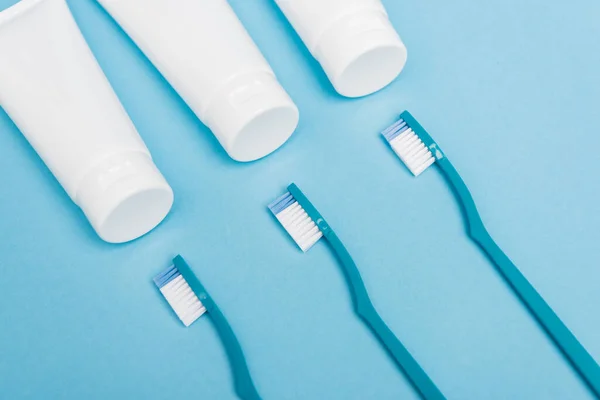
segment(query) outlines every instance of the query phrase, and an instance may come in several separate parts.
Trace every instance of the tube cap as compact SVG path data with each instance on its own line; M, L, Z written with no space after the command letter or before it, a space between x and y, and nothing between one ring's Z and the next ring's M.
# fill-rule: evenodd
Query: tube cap
M295 130L299 120L299 111L289 96L279 83L273 74L265 72L241 75L231 81L215 95L205 112L203 120L212 131L230 156L235 160L244 162L257 160L271 153L283 145Z
M84 213L99 236L104 240L111 243L120 243L133 240L149 232L163 220L170 210L173 202L173 194L172 190L147 153L139 152L128 152L115 154L103 160L88 172L83 179L78 188L75 200Z
M347 97L359 97L368 95L382 89L393 81L403 69L407 58L407 50L385 13L379 10L363 10L359 13L351 14L338 20L323 33L313 53L322 66L336 90L340 94Z

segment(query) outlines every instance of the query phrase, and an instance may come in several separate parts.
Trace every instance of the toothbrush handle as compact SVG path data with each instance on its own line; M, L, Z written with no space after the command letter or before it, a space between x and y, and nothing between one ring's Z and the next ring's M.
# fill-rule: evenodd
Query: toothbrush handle
M328 226L324 232L326 237L337 256L340 260L347 280L351 289L355 311L368 326L393 358L396 363L405 373L414 386L426 400L444 400L445 398L441 392L405 347L384 322L377 312L371 301L358 269L345 247L335 233Z
M181 256L177 256L174 260L175 265L203 304L225 348L232 369L236 393L241 400L261 400L252 380L247 363L244 356L242 348L230 325L217 305L185 261Z
M220 310L215 305L211 308L207 307L209 317L217 330L225 348L229 358L233 372L235 383L235 390L239 398L245 400L259 400L261 399L255 387L252 379L241 347L231 327Z
M456 170L447 158L441 158L437 163L454 190L460 201L468 223L469 236L473 239L495 265L500 273L555 343L578 372L596 396L600 398L600 367L594 359L572 333L508 257L495 242L487 231L479 214L473 199L466 185Z

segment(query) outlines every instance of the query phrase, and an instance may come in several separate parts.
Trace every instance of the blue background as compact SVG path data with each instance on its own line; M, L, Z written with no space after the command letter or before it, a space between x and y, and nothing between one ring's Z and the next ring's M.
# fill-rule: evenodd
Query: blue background
M369 333L353 315L347 288L336 261L323 242L303 255L265 209L293 180L301 187L338 232L357 261L378 310L450 399L591 399L589 391L477 249L467 239L457 204L435 168L414 180L377 134L408 108L440 143L470 186L491 233L592 354L600 361L600 264L599 260L600 194L600 110L600 3L592 0L549 1L383 0L409 50L409 62L397 82L369 98L351 100L339 97L271 0L233 0L232 5L301 110L301 124L292 139L272 156L256 163L240 164L230 160L213 137L127 37L93 0L70 0L71 9L98 60L176 194L174 209L161 226L145 237L127 245L103 244L4 112L0 120L0 399L116 399L235 398L225 353L208 318L184 329L150 282L180 252L187 259L231 321L243 345L259 390L265 399L412 399L418 396ZM0 9L16 1L0 0Z

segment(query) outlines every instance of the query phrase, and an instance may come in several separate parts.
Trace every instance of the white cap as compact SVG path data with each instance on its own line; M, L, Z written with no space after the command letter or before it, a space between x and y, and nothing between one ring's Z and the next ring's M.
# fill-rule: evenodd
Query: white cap
M232 159L245 162L257 160L273 152L286 142L298 125L299 117L298 109L272 73L264 72L241 75L230 82L214 96L204 115L203 120L212 131Z
M87 173L78 187L75 201L83 211L99 236L104 240L111 243L120 243L133 240L149 232L163 220L170 210L173 202L173 193L170 187L147 153L139 152L127 152L115 154L103 160Z
M407 56L407 50L385 13L379 10L361 10L361 12L348 15L338 20L324 32L316 46L313 53L322 66L336 90L340 94L347 97L359 97L371 94L383 88L392 82L402 70L406 62Z

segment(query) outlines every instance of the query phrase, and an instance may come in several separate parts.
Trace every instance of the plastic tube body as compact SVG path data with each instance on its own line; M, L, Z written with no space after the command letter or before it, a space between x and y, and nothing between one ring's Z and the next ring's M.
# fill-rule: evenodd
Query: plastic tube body
M398 75L405 65L407 56L406 48L389 20L387 13L380 0L275 0L283 12L312 54L320 63L338 93L348 97L360 97L376 92L391 83Z
M144 53L196 114L212 131L231 157L239 161L250 161L263 157L280 147L292 134L298 123L298 110L286 92L279 84L272 70L236 16L226 0L98 0Z
M15 123L75 203L80 206L100 237L109 242L123 242L135 239L151 230L166 216L172 204L173 192L152 161L150 154L100 68L77 26L64 0L24 0L0 13L0 104Z

